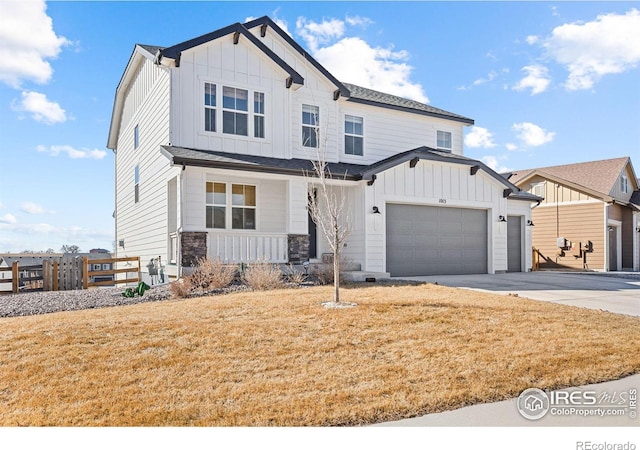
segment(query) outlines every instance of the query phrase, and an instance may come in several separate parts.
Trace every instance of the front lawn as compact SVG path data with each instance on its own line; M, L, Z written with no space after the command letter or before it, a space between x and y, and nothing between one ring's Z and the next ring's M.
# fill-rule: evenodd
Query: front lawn
M325 309L318 304L331 298L331 287L254 292L36 316L0 319L0 425L123 426L355 425L385 421L515 397L527 387L557 388L609 380L640 372L640 319L585 309L431 285L409 286L372 285L342 289L343 300L359 303L352 309Z

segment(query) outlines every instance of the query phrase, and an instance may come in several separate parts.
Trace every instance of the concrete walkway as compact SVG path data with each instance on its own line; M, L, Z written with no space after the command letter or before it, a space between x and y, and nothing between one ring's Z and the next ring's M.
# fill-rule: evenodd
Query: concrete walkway
M640 316L640 274L636 273L617 274L581 273L532 272L530 273L513 273L490 275L467 275L412 277L402 277L405 279L435 283L448 286L506 295L511 293L537 300L553 302L580 307L605 310L620 314ZM541 419L534 421L523 418L517 410L517 398L500 402L473 405L455 410L391 422L383 423L375 426L578 426L640 426L640 421L637 417L631 418L628 411L624 416L586 417L573 414L563 416L548 414ZM624 392L628 395L630 388L640 392L640 373L619 380L592 385L563 389L568 392L590 390L611 395Z
M588 308L605 310L620 314L640 316L640 273L618 273L619 278L611 274L601 274L596 272L580 273L552 272L530 272L528 273L511 273L488 275L454 275L411 277L401 277L405 279L435 283L446 286L456 287L500 294L506 294L513 293L526 298Z
M417 426L430 426L434 427L455 426L511 426L524 427L537 426L550 427L554 426L577 427L611 426L620 427L640 427L639 417L631 418L628 411L624 416L584 417L573 414L562 416L549 414L538 420L529 420L522 417L517 408L516 398L499 402L474 405L447 412L431 414L423 416L378 424L373 426L400 426L404 427ZM593 390L598 394L605 393L612 395L616 393L627 392L631 389L640 390L640 375L633 375L620 380L566 389L567 392Z

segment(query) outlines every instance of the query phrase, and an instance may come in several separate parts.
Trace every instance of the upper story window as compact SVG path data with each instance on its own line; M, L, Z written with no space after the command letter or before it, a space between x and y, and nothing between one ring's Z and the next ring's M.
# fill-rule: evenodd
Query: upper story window
M251 185L220 183L222 182L206 182L206 227L218 229L243 229L256 230L256 186ZM227 213L230 209L231 216Z
M139 146L139 125L136 125L134 129L134 149L137 149Z
M247 90L224 86L223 89L223 133L248 136L248 92Z
M139 200L139 167L137 164L134 169L134 203L137 203Z
M205 114L205 131L216 132L216 85L212 83L205 83L205 96L204 100Z
M627 176L622 175L620 179L620 191L623 193L628 193L629 188L628 185L628 180Z
M534 195L541 197L545 197L545 182L540 182L536 183L532 183L531 186L531 193Z
M452 133L447 131L437 130L437 148L439 149L452 150Z
M319 124L320 120L319 113L319 107L317 106L302 104L302 142L303 146L308 147L317 148L319 139Z
M346 115L345 118L345 154L363 156L363 118L361 117Z
M265 138L265 98L264 93L258 92L254 92L254 137L259 138Z

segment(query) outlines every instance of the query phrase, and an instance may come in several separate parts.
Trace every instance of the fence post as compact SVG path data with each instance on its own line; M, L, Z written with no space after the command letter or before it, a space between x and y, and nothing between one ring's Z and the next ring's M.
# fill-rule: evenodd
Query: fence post
M83 256L83 268L82 275L83 285L83 289L88 289L88 285L89 279L88 272L89 265L87 256Z
M19 291L19 265L18 261L14 261L12 264L12 292L14 293L18 293Z
M138 267L138 282L140 282L142 281L141 272L141 265L140 258L138 255L137 259Z
M59 288L59 262L54 260L53 265L52 275L53 283L53 290L58 292Z
M42 267L43 292L44 291L50 291L51 289L51 261L43 258Z

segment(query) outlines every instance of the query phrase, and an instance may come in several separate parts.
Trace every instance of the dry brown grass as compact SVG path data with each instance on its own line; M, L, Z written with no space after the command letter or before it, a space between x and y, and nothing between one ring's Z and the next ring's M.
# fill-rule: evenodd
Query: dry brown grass
M372 423L514 397L527 387L556 388L613 379L640 371L640 319L505 296L499 296L430 285L393 287L375 286L343 289L343 299L360 305L350 309L324 309L318 304L331 297L331 287L239 293L220 296L28 317L0 319L0 425L166 426L207 425L328 425Z

